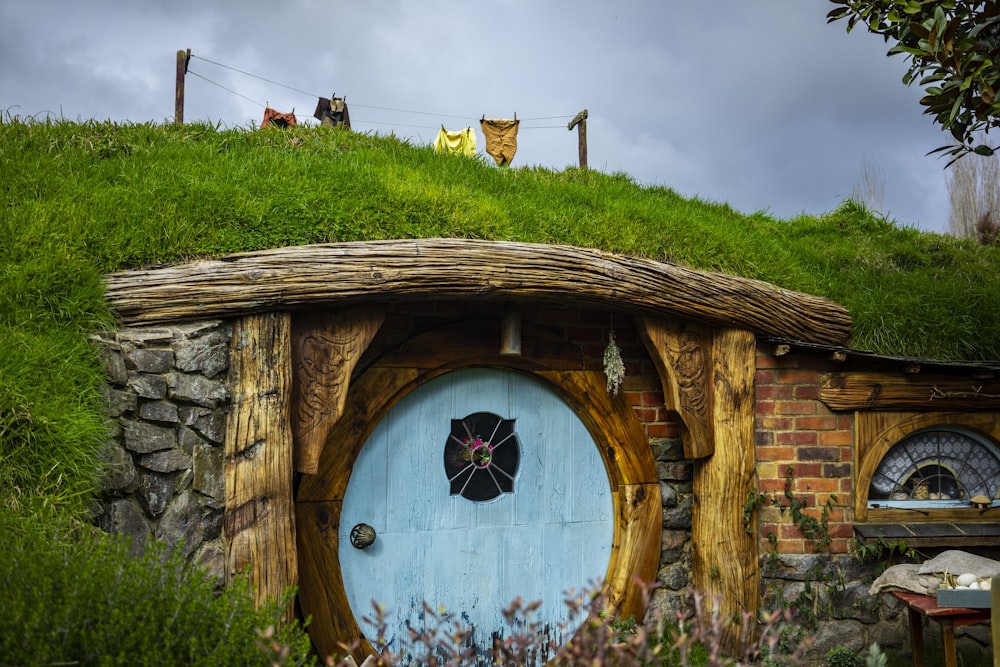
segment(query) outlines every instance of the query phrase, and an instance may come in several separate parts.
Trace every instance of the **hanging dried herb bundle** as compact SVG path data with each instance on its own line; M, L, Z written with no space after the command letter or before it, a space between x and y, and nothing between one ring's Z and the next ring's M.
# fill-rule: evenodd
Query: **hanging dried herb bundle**
M625 368L622 359L620 349L615 341L614 331L609 332L609 341L604 353L603 362L604 370L607 380L607 390L610 395L616 396L622 385L625 375Z

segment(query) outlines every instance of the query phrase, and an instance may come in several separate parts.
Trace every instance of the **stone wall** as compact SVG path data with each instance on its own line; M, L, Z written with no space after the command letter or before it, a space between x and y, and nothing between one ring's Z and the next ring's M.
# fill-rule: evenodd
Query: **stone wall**
M221 321L157 327L127 328L94 336L108 380L104 392L113 435L105 450L107 466L100 490L102 500L97 511L100 524L105 531L130 537L132 553L142 553L149 538L162 540L171 550L180 546L188 559L205 566L220 583L224 578L224 554L221 535L224 502L223 445L228 400L227 375L231 327Z

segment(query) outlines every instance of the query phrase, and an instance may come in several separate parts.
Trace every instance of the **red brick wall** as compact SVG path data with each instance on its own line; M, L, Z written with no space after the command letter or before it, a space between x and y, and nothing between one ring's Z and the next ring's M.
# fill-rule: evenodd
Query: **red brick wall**
M828 501L833 505L828 515L828 533L833 539L828 548L835 553L847 552L853 534L851 500L853 476L853 419L851 414L835 414L819 401L819 374L825 370L821 358L798 354L775 357L758 348L756 379L756 424L755 431L758 490L787 506L789 502L785 495L787 472L791 468L791 491L794 497L806 502L808 514L819 520ZM804 537L787 512L782 513L776 507L763 507L759 514L758 530L761 540L761 554L767 553L773 549L766 535L773 532L777 537L777 549L780 553L803 554L816 552L816 544Z

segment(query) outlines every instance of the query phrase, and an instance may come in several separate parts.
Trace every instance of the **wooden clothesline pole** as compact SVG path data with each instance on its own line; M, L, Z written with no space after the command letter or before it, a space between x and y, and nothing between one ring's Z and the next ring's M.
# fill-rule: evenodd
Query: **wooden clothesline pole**
M191 49L177 51L176 72L175 101L175 107L174 120L175 124L184 124L184 86L188 65L191 55Z
M588 110L584 109L575 116L568 124L567 130L572 130L575 125L578 129L578 135L579 165L582 170L588 168L587 158L586 120L588 116Z

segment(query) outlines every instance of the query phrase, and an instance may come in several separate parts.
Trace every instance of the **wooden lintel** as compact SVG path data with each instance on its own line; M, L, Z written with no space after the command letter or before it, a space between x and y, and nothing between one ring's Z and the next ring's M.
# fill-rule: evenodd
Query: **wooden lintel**
M248 569L256 605L280 599L287 589L298 584L297 555L292 495L292 440L289 416L291 396L290 343L290 317L286 312L245 316L235 322L231 347L229 377L232 394L232 406L227 418L224 447L225 506L223 529L227 581ZM291 619L290 607L286 612L286 619Z
M845 308L821 297L790 291L762 281L691 269L675 264L568 246L462 239L415 239L344 243L287 247L183 264L107 275L105 297L125 324L134 325L196 319L237 317L253 312L353 305L383 301L396 302L431 298L481 300L485 298L611 307L636 315L677 317L812 343L842 345L851 338L852 320Z
M857 372L853 373L829 373L820 375L820 400L833 410L944 410L979 411L1000 409L1000 380L984 381L958 377L905 374L871 373Z
M666 321L650 318L637 318L637 328L658 373L665 399L677 412L682 422L682 438L685 456L695 459L711 456L715 448L712 419L712 334L706 330L681 329Z
M385 312L380 308L357 307L344 309L327 315L295 317L292 344L293 388L295 409L292 421L294 440L294 467L297 472L312 474L317 473L322 450L330 430L343 413L352 372L384 320Z

